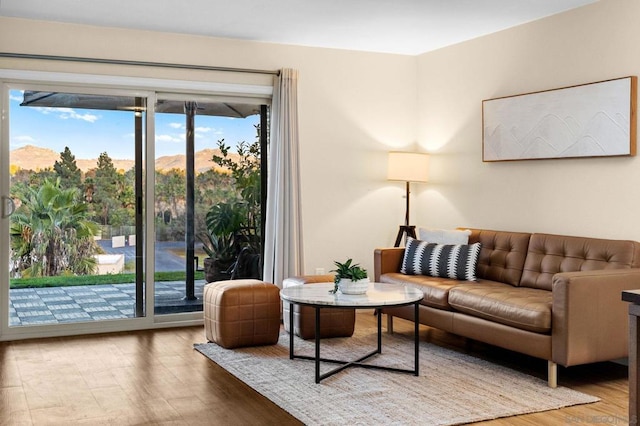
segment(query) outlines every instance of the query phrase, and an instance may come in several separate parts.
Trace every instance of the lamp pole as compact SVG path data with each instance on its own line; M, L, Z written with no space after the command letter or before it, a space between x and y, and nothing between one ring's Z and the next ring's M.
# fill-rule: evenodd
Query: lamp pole
M388 168L387 179L392 180L405 181L406 205L404 225L400 225L394 246L398 248L404 235L416 238L415 226L409 225L410 207L410 182L427 182L428 178L428 157L426 154L402 152L390 152L388 159Z
M410 198L410 181L406 181L406 205L405 220L405 224L400 226L395 242L394 247L399 247L402 240L403 235L407 235L405 236L408 237L416 238L415 226L409 225Z
M405 222L405 226L408 227L409 225L409 221L410 201L410 182L406 180L406 205Z

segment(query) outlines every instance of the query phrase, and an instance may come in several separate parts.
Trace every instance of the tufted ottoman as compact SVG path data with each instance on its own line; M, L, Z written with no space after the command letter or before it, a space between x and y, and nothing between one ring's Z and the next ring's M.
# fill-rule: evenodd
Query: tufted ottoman
M277 343L279 335L280 321L280 305L279 288L273 284L252 279L213 282L206 285L203 292L205 336L208 340L228 349L245 346L271 345Z
M323 309L320 311L321 321L320 338L345 337L349 337L353 335L355 327L355 309L332 309ZM307 306L293 305L294 313L294 333L304 339L311 339L315 338L315 309ZM327 274L325 275L307 275L288 278L283 281L283 288L296 285L333 282L334 275ZM288 301L283 301L283 319L285 331L290 332L289 328L289 311L292 307Z

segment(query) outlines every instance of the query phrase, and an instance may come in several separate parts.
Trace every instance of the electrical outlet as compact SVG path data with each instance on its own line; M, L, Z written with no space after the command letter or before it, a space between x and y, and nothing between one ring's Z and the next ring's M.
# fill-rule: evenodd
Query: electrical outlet
M325 273L325 269L323 268L315 268L315 274L318 275L324 275Z

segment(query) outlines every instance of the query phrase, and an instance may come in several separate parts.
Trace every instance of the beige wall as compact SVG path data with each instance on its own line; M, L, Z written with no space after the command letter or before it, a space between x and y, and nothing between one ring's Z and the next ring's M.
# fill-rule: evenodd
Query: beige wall
M194 64L265 69L294 68L300 71L299 98L305 253L306 270L313 273L318 266L327 270L333 267L332 261L352 257L366 267L372 268L373 248L392 244L396 228L403 218L402 185L386 182L386 150L416 143L415 127L417 104L417 78L415 57L299 47L168 34L0 18L0 52L26 53ZM197 80L265 82L266 78L195 71L183 71L68 63L41 63L33 61L0 59L0 68L30 69Z
M635 22L640 13L638 0L602 0L586 7L416 57L299 47L178 35L0 18L0 51L270 69L290 67L300 70L299 100L306 272L313 273L316 267L332 269L332 261L351 257L371 269L373 248L391 245L404 214L403 185L385 181L387 150L417 148L432 152L430 184L413 184L412 223L422 226L441 227L470 226L640 240L640 227L636 226L640 212L640 158L619 158L481 163L482 128L480 103L483 99L640 74L640 26ZM1 68L39 69L195 80L266 82L265 77L79 64L45 63L0 59Z
M432 183L419 187L416 205L418 225L438 227L469 226L493 229L518 230L640 240L640 157L576 159L482 163L482 130L481 101L485 99L640 74L640 3L636 0L602 0L597 3L542 20L423 55L418 58L418 91L419 97L418 138L423 149L432 152Z

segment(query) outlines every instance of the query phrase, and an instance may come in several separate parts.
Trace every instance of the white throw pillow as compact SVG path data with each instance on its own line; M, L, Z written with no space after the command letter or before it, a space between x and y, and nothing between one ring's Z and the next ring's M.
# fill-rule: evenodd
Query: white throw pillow
M438 244L468 244L468 239L471 234L471 230L453 230L435 229L419 228L419 240L425 241L429 243Z

